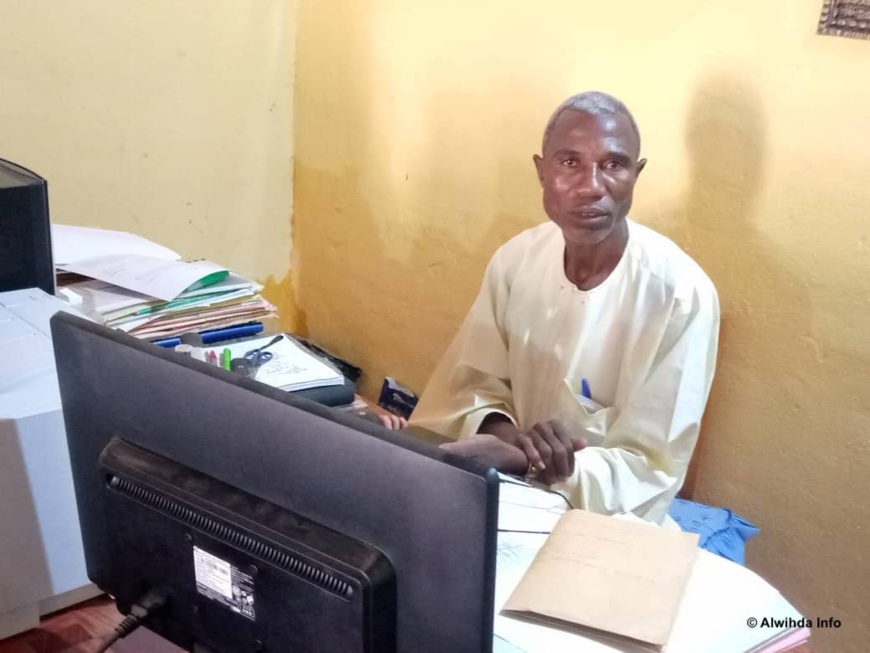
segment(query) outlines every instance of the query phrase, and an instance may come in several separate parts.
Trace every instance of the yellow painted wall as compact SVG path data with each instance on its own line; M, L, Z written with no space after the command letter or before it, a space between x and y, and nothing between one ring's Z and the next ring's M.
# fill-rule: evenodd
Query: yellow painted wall
M870 42L815 35L822 0L733 0L722 2L628 0L618 3L566 0L539 2L363 0L303 0L300 4L297 60L294 281L307 330L315 338L365 368L370 396L387 373L419 392L475 294L488 256L511 235L545 219L531 159L550 111L567 95L585 89L604 89L624 99L637 115L649 163L640 182L633 216L675 238L704 266L720 290L723 313L721 358L704 431L695 498L734 509L764 529L748 547L749 564L776 584L807 615L841 619L841 630L814 634L817 651L864 652L870 635L870 533L867 524L870 495L870 395L866 379L870 361L870 251Z
M25 165L48 179L51 216L55 222L132 231L173 248L187 258L208 258L267 282L267 296L292 315L289 280L292 202L293 94L296 0L257 0L256 4L227 0L78 0L74 2L27 2L0 0L0 157Z

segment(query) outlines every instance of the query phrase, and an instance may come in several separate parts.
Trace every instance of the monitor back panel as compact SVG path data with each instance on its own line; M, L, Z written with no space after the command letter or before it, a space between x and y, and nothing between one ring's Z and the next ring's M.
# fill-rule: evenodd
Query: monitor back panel
M382 550L395 568L397 583L397 650L417 653L491 651L499 483L495 472L398 433L389 431L257 383L70 316L57 315L51 323L89 575L99 585L108 579L105 524L99 509L100 481L88 472L111 437L120 437Z

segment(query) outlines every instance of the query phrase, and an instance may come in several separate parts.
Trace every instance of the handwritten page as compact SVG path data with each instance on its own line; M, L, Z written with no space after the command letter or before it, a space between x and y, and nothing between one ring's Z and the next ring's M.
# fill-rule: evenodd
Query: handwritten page
M81 260L74 263L59 265L60 269L103 281L156 298L168 301L175 299L178 295L213 275L220 274L226 277L228 269L207 261L184 262L139 255L113 254Z
M261 366L256 372L255 379L271 386L289 391L343 384L344 379L341 373L304 349L290 337L286 336L281 340L264 350L272 353L273 358ZM229 345L232 358L241 358L249 351L267 345L275 336L269 336L240 342Z

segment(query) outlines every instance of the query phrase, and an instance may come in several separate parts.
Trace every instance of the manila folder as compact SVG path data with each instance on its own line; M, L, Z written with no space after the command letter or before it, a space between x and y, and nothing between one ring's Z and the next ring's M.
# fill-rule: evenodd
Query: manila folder
M698 535L668 530L652 524L595 514L580 510L569 510L560 520L505 605L503 614L607 638L628 639L645 648L661 651L668 640L696 557Z

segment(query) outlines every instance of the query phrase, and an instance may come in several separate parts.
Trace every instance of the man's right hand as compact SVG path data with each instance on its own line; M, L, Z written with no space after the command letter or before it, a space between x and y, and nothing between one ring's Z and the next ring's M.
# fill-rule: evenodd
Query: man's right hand
M492 434L482 433L477 433L455 442L441 444L440 448L453 453L474 459L484 464L491 466L504 473L520 476L527 470L527 461L523 451L501 440Z
M519 429L504 415L493 413L485 419L478 432L492 434L504 442L511 444L523 451L532 469L537 472L536 480L548 485L573 476L575 462L574 453L583 449L587 442L582 438L571 435L561 421L554 420L538 423L526 430Z

